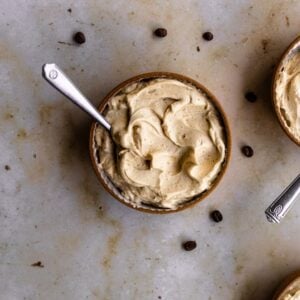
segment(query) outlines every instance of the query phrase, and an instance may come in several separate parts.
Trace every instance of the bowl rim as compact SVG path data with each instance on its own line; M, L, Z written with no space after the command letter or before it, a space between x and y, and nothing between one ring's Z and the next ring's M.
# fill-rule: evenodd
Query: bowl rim
M178 212L192 207L200 202L208 196L217 187L224 175L227 169L231 156L232 143L230 127L225 113L217 98L203 85L193 79L181 74L170 72L158 71L160 72L150 72L137 75L122 82L110 91L102 100L97 108L101 112L103 111L107 103L111 98L114 95L126 86L132 83L143 80L159 78L166 78L179 80L191 84L208 95L210 100L220 115L222 120L222 124L225 128L226 144L226 157L222 169L209 190L203 192L195 199L180 206L174 210L158 210L148 209L141 207L136 207L117 196L104 180L98 168L94 154L94 133L97 122L93 122L90 128L89 143L89 152L93 167L98 179L107 192L111 194L113 198L117 200L128 207L142 212L154 214L166 214Z
M299 44L299 49L300 47L300 36L297 37L297 38L292 41L283 53L280 58L279 61L276 66L275 69L272 80L271 89L272 103L278 120L280 125L283 130L287 135L296 145L300 146L300 140L296 138L293 134L291 134L287 126L283 120L281 116L280 111L276 104L276 84L281 71L282 67L284 67L284 63L286 59L292 50Z

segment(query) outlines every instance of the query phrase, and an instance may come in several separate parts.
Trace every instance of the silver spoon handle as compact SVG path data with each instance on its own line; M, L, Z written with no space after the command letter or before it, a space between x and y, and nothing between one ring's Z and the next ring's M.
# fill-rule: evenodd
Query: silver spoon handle
M110 132L111 126L99 112L95 108L89 101L78 89L63 71L55 64L44 64L43 67L43 76L48 82L69 99L75 104L90 115L97 121L102 125Z
M300 173L295 179L283 192L266 210L265 213L268 220L269 221L275 223L280 223L281 219L285 216L292 206L296 199L299 194L300 196Z

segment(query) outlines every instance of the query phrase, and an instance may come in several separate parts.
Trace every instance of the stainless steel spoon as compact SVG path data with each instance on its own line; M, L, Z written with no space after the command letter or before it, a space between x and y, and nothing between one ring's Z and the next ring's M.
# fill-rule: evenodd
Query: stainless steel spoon
M75 104L91 116L105 128L109 131L111 130L111 125L107 121L96 109L84 95L80 91L67 76L56 64L44 64L42 68L43 70L43 77L54 87L60 92L64 95Z
M284 217L290 209L300 194L300 173L295 179L283 192L266 210L265 213L267 218L269 222L276 223L280 223L281 219L285 218Z

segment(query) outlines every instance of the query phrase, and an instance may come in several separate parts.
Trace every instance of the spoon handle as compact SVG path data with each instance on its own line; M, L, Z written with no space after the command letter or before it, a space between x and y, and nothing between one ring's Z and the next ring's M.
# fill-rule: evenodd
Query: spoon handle
M285 216L294 203L298 195L300 195L300 173L295 179L283 192L267 209L265 212L267 218L269 222L278 223L280 223L281 219Z
M111 126L99 112L95 108L90 102L79 90L62 70L55 64L44 64L43 67L43 76L48 82L80 108L90 115L97 121L102 125L110 132Z

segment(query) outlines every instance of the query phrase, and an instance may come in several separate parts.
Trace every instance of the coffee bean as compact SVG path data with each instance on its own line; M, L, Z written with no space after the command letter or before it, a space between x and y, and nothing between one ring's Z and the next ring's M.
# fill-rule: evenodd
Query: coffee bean
M200 47L198 45L196 49L198 53L199 51L200 53Z
M154 34L158 37L162 38L166 36L167 36L167 29L163 28L157 28L154 32Z
M257 98L257 96L254 92L250 91L249 91L245 93L245 97L247 101L252 102L250 103L256 102Z
M9 171L11 169L9 165L5 165L5 170Z
M213 40L213 36L214 37L212 33L210 32L204 32L202 36L204 40L209 41Z
M81 44L85 43L86 39L84 34L82 32L79 32L75 33L75 34L73 38L76 43Z
M183 249L187 251L191 251L195 249L197 246L197 245L196 241L187 241L182 244Z
M72 13L72 9L70 7L68 10L69 13Z
M210 215L213 221L217 222L221 222L223 219L223 217L220 211L216 210L212 211Z
M255 154L254 153L253 149L249 146L243 146L241 150L243 154L247 157L251 157Z
M40 261L37 262L30 265L33 267L37 267L44 268L44 266L42 262Z

